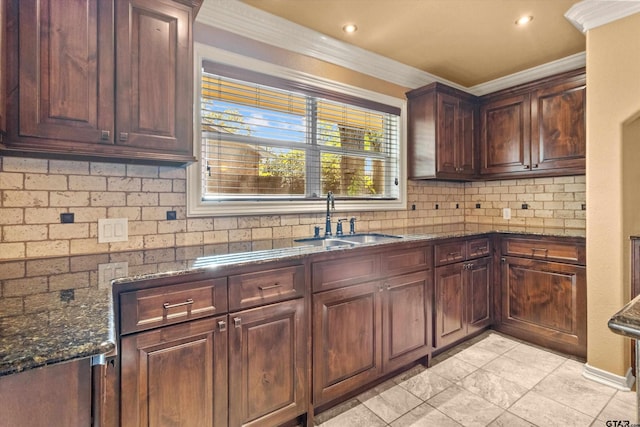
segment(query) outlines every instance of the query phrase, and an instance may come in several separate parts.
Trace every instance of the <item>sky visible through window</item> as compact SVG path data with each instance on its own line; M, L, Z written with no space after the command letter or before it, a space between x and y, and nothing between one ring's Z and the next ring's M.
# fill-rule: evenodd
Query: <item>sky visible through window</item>
M238 126L236 134L279 141L285 141L305 144L306 117L302 116L275 111L271 111L266 109L236 104L217 100L213 102L208 101L205 110L221 114L231 111L239 113L238 123L246 126Z

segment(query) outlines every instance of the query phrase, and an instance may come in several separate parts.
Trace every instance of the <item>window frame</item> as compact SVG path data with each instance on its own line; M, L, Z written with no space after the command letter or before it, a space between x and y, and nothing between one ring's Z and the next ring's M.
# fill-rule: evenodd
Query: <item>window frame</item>
M200 117L202 69L202 63L207 60L250 70L260 70L261 73L307 85L396 107L400 109L398 160L398 198L391 200L377 200L373 199L359 200L339 200L335 205L337 211L373 211L406 210L407 196L406 153L406 100L360 88L305 73L196 42L194 46L194 155L199 160L201 156L202 134ZM326 203L322 197L317 200L291 200L287 198L282 200L202 200L202 188L201 163L197 162L187 166L187 217L293 214L325 212Z

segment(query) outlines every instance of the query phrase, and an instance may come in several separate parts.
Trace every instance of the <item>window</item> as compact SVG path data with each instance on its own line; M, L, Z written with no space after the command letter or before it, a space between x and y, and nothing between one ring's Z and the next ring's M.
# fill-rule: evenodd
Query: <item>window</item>
M400 173L400 128L401 108L311 85L307 83L204 60L201 64L198 98L200 102L200 140L197 166L199 181L197 188L199 209L190 209L190 215L204 214L206 205L214 207L205 214L227 214L318 211L330 190L344 209L374 210L373 206L379 203L387 210L403 204L404 183Z

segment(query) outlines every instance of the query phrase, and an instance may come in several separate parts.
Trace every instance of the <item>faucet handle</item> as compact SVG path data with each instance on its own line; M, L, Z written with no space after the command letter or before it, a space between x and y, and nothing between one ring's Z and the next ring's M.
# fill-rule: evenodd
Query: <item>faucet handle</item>
M316 238L320 237L320 226L314 226L314 236L312 237Z
M337 219L336 236L342 236L343 234L343 232L342 221L346 221L348 219L346 218L339 218L341 219Z
M356 217L351 217L349 221L350 223L350 229L349 234L355 234L355 227Z

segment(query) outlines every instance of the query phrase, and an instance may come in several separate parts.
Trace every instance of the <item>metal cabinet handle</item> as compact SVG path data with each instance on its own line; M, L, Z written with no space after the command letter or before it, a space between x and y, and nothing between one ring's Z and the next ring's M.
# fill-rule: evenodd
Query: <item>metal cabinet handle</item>
M524 169L528 169L526 170L530 169L530 165L525 165Z
M538 168L538 164L535 164L531 167L535 168Z
M275 284L268 286L259 286L258 288L262 291L273 289L280 287L282 285L276 282Z
M532 254L532 256L535 256L536 254L536 252L543 252L545 257L546 255L547 257L548 249L546 248L531 248Z
M447 257L457 257L461 256L461 253L459 252L449 252L447 255Z
M106 141L108 141L110 138L110 131L106 130L102 130L101 133L101 140Z
M227 325L225 321L218 321L218 327L221 332L223 332L227 330Z
M128 133L126 132L120 132L119 137L120 141L127 141L128 139Z
M240 327L242 323L241 318L237 317L236 316L233 320L234 321L234 325L237 329L238 328Z
M194 300L190 298L189 297L186 301L179 303L171 304L167 302L166 301L163 305L163 308L166 310L174 308L183 306L190 305L194 304Z

